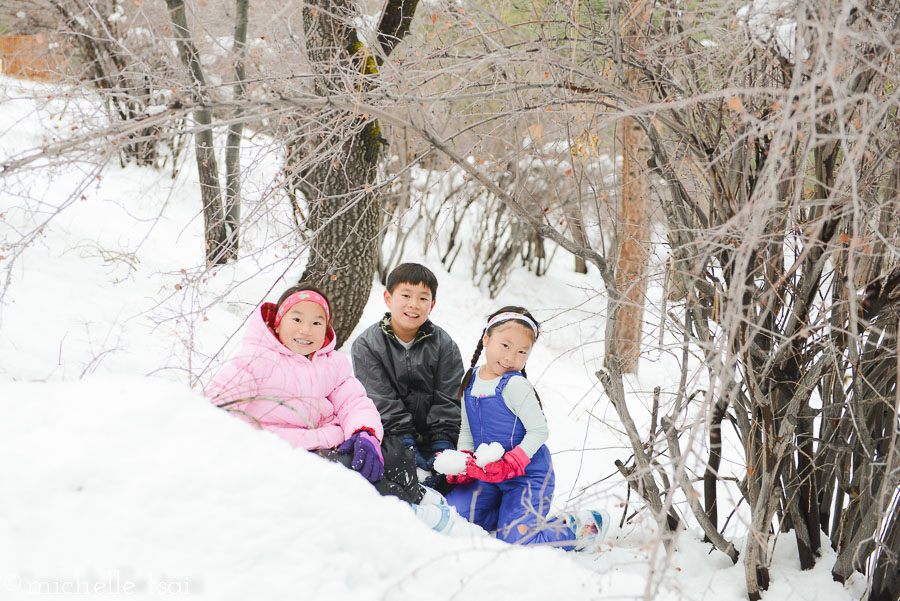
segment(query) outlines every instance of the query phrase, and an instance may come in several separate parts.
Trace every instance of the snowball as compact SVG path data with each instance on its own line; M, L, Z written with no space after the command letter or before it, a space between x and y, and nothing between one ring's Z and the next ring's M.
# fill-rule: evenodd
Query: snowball
M448 450L439 454L435 460L434 465L434 471L448 475L458 475L464 473L466 469L467 454L460 451L452 450ZM489 463L499 460L505 453L503 446L498 442L493 442L489 444L481 443L475 451L475 461L478 466L482 468Z
M476 464L482 468L489 463L497 461L506 453L503 447L499 442L493 442L489 444L483 443L479 445L475 452Z
M468 455L460 451L454 450L446 450L437 455L433 466L435 471L441 473L448 475L458 475L463 474L466 470L466 462Z

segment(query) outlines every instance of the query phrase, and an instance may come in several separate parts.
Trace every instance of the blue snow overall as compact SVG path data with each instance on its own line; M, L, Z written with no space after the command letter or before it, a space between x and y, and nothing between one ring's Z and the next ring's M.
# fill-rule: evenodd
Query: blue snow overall
M465 518L489 531L496 530L498 539L519 544L564 542L574 540L574 534L560 519L546 520L555 486L555 478L549 449L543 444L532 458L523 475L498 483L475 481L458 486L447 494L447 500ZM466 414L476 450L481 443L499 442L507 453L519 444L525 436L525 429L514 413L506 406L502 394L510 378L522 374L518 371L508 372L501 377L493 395L478 397L472 395L472 389L477 373L476 369L464 395Z

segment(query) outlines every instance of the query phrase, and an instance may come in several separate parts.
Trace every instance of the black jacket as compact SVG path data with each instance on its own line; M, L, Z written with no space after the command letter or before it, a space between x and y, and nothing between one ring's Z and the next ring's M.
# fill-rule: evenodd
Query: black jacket
M365 330L352 344L352 359L355 376L360 380L380 412L386 435L421 437L418 442L429 444L436 440L447 440L456 445L460 426L460 410L457 393L464 371L459 349L448 333L428 320L422 325L409 349L404 348L396 337L390 325L390 312L383 319Z

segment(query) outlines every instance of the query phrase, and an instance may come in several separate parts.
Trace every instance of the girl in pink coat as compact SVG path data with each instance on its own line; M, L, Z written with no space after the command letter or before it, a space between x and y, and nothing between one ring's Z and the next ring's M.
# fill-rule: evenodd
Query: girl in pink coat
M379 413L360 382L353 376L350 362L345 355L335 351L335 335L330 323L330 304L322 291L301 282L283 293L277 304L265 303L250 318L240 352L216 376L204 393L215 403L258 427L275 433L294 447L313 451L351 467L373 482L382 480L384 463L380 448L383 430Z

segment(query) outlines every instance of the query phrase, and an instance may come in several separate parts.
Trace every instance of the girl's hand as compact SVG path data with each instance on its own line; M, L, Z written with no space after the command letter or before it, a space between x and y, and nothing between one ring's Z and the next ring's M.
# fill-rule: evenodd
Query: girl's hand
M447 474L446 477L447 482L451 484L465 484L473 481L474 479L467 475L466 471L469 463L474 461L474 457L472 452L467 450L463 450L458 452L463 453L466 458L466 468L461 473L455 474ZM439 452L436 457L441 454Z
M457 485L464 484L474 481L474 479L466 474L468 473L463 473L455 476L449 475L445 476L448 483Z
M380 443L374 435L367 430L363 429L356 432L337 449L340 453L353 453L351 468L357 471L372 483L383 479L384 469L384 460L380 448Z

